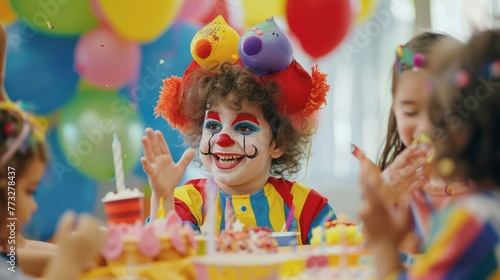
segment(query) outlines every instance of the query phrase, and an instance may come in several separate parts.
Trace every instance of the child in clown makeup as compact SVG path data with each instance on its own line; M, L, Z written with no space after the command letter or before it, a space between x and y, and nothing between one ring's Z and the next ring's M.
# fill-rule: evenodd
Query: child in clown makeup
M429 141L434 135L429 113L430 100L429 75L427 70L428 56L433 48L439 44L444 45L451 50L460 47L461 43L447 35L427 32L415 37L405 44L397 48L397 58L395 62L392 83L392 103L387 130L387 134L378 166L390 192L398 198L411 201L412 228L402 245L403 250L409 252L417 252L428 234L428 220L433 212L445 206L458 195L471 189L470 184L456 183L446 184L440 177L430 163L434 148L433 144Z
M150 218L155 219L160 196L164 198L164 207L166 211L175 209L180 218L190 223L196 229L201 229L205 221L204 198L206 179L194 179L176 188L188 164L195 156L194 148L198 150L198 155L203 166L213 177L217 187L216 227L219 231L225 228L225 202L228 197L234 210L234 220L239 220L246 226L264 226L276 231L280 231L293 204L293 215L301 233L300 244L308 244L312 234L311 229L321 224L329 214L335 216L326 198L315 191L297 182L284 179L300 171L300 161L307 156L307 151L314 129L297 129L288 115L280 113L276 106L276 98L280 93L280 87L274 83L263 83L257 79L249 69L237 64L224 64L217 73L201 70L190 78L191 83L180 92L181 107L189 122L183 134L190 147L177 163L173 162L168 146L160 132L147 129L142 141L145 155L141 160L152 188L152 204ZM304 126L314 127L313 118L305 120Z

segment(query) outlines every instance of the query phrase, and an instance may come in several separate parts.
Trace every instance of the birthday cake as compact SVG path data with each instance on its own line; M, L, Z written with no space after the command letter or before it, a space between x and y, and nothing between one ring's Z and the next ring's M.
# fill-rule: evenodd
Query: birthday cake
M353 222L347 220L347 216L341 212L337 217L337 219L332 221L326 221L323 226L319 226L313 229L311 241L311 245L318 245L323 243L324 241L326 245L339 245L343 244L351 246L356 245L361 245L363 241L363 236L361 231L357 224Z
M165 219L157 220L144 226L140 223L111 225L108 230L107 242L101 252L108 265L122 265L139 264L157 261L164 261L177 259L194 255L197 249L197 245L192 227L186 224L183 226L181 221L174 211L170 211L167 215Z
M232 229L223 230L220 234L217 241L217 251L225 253L238 253L259 254L278 253L278 243L272 236L272 231L265 227L251 227L241 231L236 231Z

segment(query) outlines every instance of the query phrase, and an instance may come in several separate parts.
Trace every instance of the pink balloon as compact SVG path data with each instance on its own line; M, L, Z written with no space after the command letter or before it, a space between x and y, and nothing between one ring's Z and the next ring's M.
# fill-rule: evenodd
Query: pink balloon
M185 0L177 16L177 20L193 20L205 17L211 10L215 4L216 0Z
M132 80L136 75L140 65L141 51L138 43L126 40L119 37L113 32L105 27L99 27L83 35L79 40L76 47L75 60L75 71L80 74L82 78L97 86L115 88L121 87Z
M107 24L105 16L99 4L98 0L90 0L90 4L92 11L99 21L99 22Z

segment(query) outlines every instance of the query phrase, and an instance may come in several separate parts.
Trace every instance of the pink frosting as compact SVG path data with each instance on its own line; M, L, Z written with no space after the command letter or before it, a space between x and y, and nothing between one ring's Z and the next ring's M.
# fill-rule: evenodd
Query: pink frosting
M161 243L159 239L156 235L153 227L152 225L150 226L145 226L142 232L140 233L138 242L138 246L139 250L144 256L149 257L154 257L158 255L161 250Z
M178 252L182 254L186 253L186 245L183 238L181 231L181 226L179 223L170 228L171 230L171 242L174 249Z
M185 233L187 236L192 247L196 250L198 249L198 244L195 238L194 237L194 231L192 227L188 224L184 224L183 228Z
M102 248L101 253L104 258L111 260L117 259L121 254L123 250L123 246L122 235L120 232L119 228L115 227L111 227L108 232L106 243L104 247Z

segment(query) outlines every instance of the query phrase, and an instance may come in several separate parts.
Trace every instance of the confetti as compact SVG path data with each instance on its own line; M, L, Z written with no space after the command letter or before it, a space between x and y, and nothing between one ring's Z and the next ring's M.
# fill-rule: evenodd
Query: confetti
M48 29L53 29L49 21L46 22L47 24Z
M162 59L160 59L159 62L159 64L163 64L165 61Z
M437 167L437 169L440 174L441 175L445 177L451 175L453 172L455 167L454 163L451 159L447 158L443 158L438 162Z

